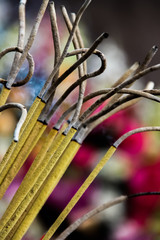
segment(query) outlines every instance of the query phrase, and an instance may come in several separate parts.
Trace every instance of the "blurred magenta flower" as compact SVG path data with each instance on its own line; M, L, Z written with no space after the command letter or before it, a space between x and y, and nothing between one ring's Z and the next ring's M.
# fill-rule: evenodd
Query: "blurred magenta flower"
M153 161L153 163L150 163L142 166L138 169L135 172L129 181L128 186L130 190L132 193L136 192L140 192L145 191L143 192L155 191L159 191L160 189L159 183L160 181L160 176L159 171L160 167L160 163L159 159ZM149 196L145 197L137 198L131 200L128 205L129 209L130 217L134 219L139 223L143 225L147 224L149 217L153 216L157 208L160 207L160 200L158 196Z

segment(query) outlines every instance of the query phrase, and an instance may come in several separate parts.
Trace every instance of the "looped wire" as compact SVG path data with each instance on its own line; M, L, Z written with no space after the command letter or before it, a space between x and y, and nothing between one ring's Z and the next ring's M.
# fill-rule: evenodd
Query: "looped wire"
M23 124L27 116L27 111L24 105L23 105L19 103L10 103L6 104L0 107L0 112L1 112L7 109L12 108L17 108L21 110L21 116L17 124L14 132L14 136L13 138L15 142L18 142L19 136L20 131Z
M22 81L13 83L12 87L13 86L14 87L18 87L23 85L27 83L31 78L33 76L35 65L32 55L29 53L27 54L27 58L29 65L29 71L27 75ZM4 50L1 52L0 53L0 59L7 54L7 53L17 51L15 52L23 53L23 49L18 47L11 47L9 48L8 48ZM4 79L0 78L0 83L5 84L8 82Z

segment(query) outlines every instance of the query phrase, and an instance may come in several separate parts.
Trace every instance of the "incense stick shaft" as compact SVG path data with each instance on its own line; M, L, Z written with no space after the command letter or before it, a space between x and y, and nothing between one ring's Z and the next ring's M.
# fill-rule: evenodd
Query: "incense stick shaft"
M5 104L10 93L10 89L7 89L7 88L3 86L2 90L0 94L0 106L4 105Z
M24 146L19 153L15 160L12 164L9 169L7 168L8 166L4 169L2 173L7 171L2 183L1 184L0 194L0 198L2 198L7 189L19 171L25 161L34 147L38 141L43 132L46 127L46 126L39 122L38 121L30 136L27 140ZM4 177L4 174L3 175Z
M2 160L0 164L0 184L1 184L4 178L10 167L14 161L16 157L24 143L26 138L27 138L30 132L27 128L29 123L30 129L31 127L31 126L35 121L36 120L36 116L33 114L38 110L36 110L39 106L40 110L43 106L45 104L38 98L36 98L34 102L28 112L27 117L21 129L20 133L21 139L20 137L20 142L16 143L13 140ZM31 124L30 123L31 121L33 123ZM3 172L1 171L4 170ZM5 171L4 169L5 167Z
M51 171L46 181L42 190L33 205L18 229L13 238L14 240L24 235L24 234L27 230L39 211L53 190L61 178L65 171L68 165L67 163L68 161L67 159L73 158L73 152L76 153L77 151L77 148L75 152L73 146L69 148L67 146L70 140L75 133L76 131L75 129L71 129L70 131L65 138L63 142L58 149L54 155L52 161L59 160L55 166ZM62 156L62 154L64 150L65 148L66 150ZM78 147L79 149L79 143L78 145L77 143ZM69 145L70 146L71 142Z
M57 133L57 130L53 129L52 129L48 135L46 140L42 148L34 161L29 169L22 182L16 193L13 198L7 209L2 217L0 221L0 230L2 230L2 229L9 220L10 218L17 208L21 203L27 194L34 184L35 180L36 182L35 176L35 172L37 176L37 171L36 171L39 166L44 158L45 155L49 147L53 141ZM46 163L46 158L45 161Z
M95 178L99 173L106 163L111 157L117 148L111 147L107 152L100 162L97 165L85 181L80 188L76 193L68 204L59 216L55 222L51 227L44 237L44 240L46 240L50 239L55 232L75 205L83 194L93 181Z

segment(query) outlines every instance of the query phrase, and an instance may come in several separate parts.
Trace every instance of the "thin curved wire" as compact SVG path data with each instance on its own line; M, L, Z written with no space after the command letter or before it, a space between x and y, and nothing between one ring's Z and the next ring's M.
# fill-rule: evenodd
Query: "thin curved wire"
M141 96L154 101L159 102L160 102L160 98L155 96L154 95L139 91L141 92L138 93L137 91L131 90L131 93L132 91L134 95L129 95L119 99L111 105L108 105L98 113L92 116L84 122L84 125L86 125L90 124L95 121L99 118L115 108L124 103L133 99Z
M13 83L12 87L13 86L14 87L18 87L23 85L27 83L31 78L33 76L35 65L32 55L29 53L27 54L27 58L29 65L29 70L27 76L25 77L26 78L18 82ZM9 48L8 48L4 50L1 52L0 53L0 59L7 54L7 53L17 51L15 52L23 53L23 49L18 47L11 47ZM5 84L6 86L7 80L1 79L0 79L0 83Z
M120 93L126 94L124 93L129 94L134 94L135 92L136 91L139 96L141 95L142 97L141 93L145 92L153 95L160 95L160 91L159 89L155 89L147 90L148 89L140 90L132 90L124 88L117 93L118 94L122 94ZM107 93L113 89L114 88L109 88L105 89L99 90L87 95L87 96L84 97L83 102L84 103L100 95L103 95ZM76 107L76 103L73 105L62 114L55 126L57 129L59 125L60 127L62 123L66 118ZM144 95L143 96L144 98Z
M101 60L101 64L100 68L96 71L92 73L87 74L80 78L69 87L65 92L57 101L52 109L49 113L47 117L46 122L48 123L53 114L64 100L78 85L87 79L90 78L97 76L103 72L105 70L106 66L106 60L104 56L100 51L96 50L95 49L94 54L96 54Z
M77 39L79 44L80 48L84 48L84 43L81 33L79 26L78 25L76 32ZM76 18L76 14L75 13L71 13L72 24L74 22ZM86 60L83 64L84 70L85 71L87 71L87 65Z
M67 129L65 130L67 131L70 129L73 124L77 121L80 114L81 109L83 102L84 95L86 87L86 81L79 85L79 94L75 110L74 114L70 123ZM77 30L73 38L73 44L75 49L83 48L84 46L83 40L82 40L80 31L79 26L77 26ZM68 15L67 11L65 7L62 7L62 11L65 22L69 32L71 32L72 26L72 24ZM87 72L85 61L83 64L79 65L78 69L79 77L79 78L86 74ZM72 22L74 22L76 18L76 16L73 12L71 15L72 19ZM81 54L77 54L77 61L83 55Z
M55 7L54 2L49 2L49 11L51 26L53 40L54 48L54 67L57 64L60 58L61 54L61 48L60 37L57 23L57 19ZM42 119L45 119L52 105L52 104L54 97L55 92L53 92L53 93L49 100L46 104L39 117L39 121L42 117ZM52 87L54 84L58 79L59 75L59 71L57 71L57 72L50 83Z
M49 96L54 92L55 88L53 84L52 87L54 87L54 90L50 92L50 89L46 90L49 86L50 84L50 82L54 77L59 69L65 58L69 47L72 40L78 24L82 16L89 4L90 4L91 0L86 0L79 10L76 16L76 19L73 25L72 31L71 32L69 36L66 44L59 60L55 66L53 70L48 79L44 85L41 91L38 96L44 100L47 101L48 97L49 94ZM45 96L45 95L47 95L47 100Z
M81 225L86 221L94 216L111 207L124 202L125 201L130 199L131 198L146 196L151 196L160 195L160 192L139 192L141 193L137 193L126 196L128 195L126 195L118 197L99 206L88 212L74 222L61 233L55 240L64 240L74 231Z
M142 74L140 73L144 72L144 74L148 74L144 70L148 65L149 64L156 53L158 49L156 46L153 46L146 56L142 64L138 66L137 62L113 85L114 88L104 96L96 101L85 113L81 116L80 121L84 121L82 120L85 119L99 106L107 99L111 97L109 95L113 96L106 108L105 106L104 110L105 112L105 108L107 109L118 100L121 95L122 94L117 94L119 95L115 94L118 93L118 88L122 90L125 85L127 88L139 78L138 76ZM126 81L126 77L128 77L128 72L130 75L130 73L135 70L136 71L136 75L135 73L134 76L127 80ZM150 72L150 70L153 67L149 68L148 68ZM97 120L98 118L98 113L97 115ZM141 71L143 72L140 72Z
M25 35L26 24L25 13L25 9L27 1L28 0L24 0L19 2L19 21L18 38L17 47L23 48L24 47ZM20 53L18 52L16 52L14 58L11 69L9 74L11 78L12 76L13 73L14 75L14 71L17 65L18 61L20 57Z
M116 148L126 139L132 135L137 133L151 131L160 131L160 127L156 126L154 127L143 127L132 130L126 133L119 138L114 142L113 146Z
M59 60L61 55L60 38L60 37L57 24L57 20L55 8L54 3L52 0L50 3L49 1L49 7L50 19L52 32L53 40L54 45L55 55L54 54L55 61L54 65L56 65Z
M110 113L114 114L115 112L119 111L125 107L126 109L126 105L128 102L129 106L134 102L136 98L140 97L137 95L128 95L124 97L117 100L114 104L110 105L106 108L97 114L92 116L88 119L87 120L82 122L80 126L80 122L78 122L79 130L76 135L75 140L81 144L86 136L92 129L92 124L102 117L109 113ZM111 113L113 112L114 110L114 113ZM151 100L153 100L152 98ZM160 102L160 99L159 100Z
M125 201L126 199L127 201L127 196L121 196L119 197L118 197L111 201L105 203L88 212L74 222L59 235L55 240L64 240L74 231L83 223L92 217L109 208Z
M158 51L158 47L156 45L152 46L152 47L147 54L144 60L140 65L136 72L137 73L147 68L150 63L157 52Z
M26 106L21 105L23 104L17 103L8 103L0 107L0 112L1 112L7 109L12 108L17 108L21 110L21 116L17 124L14 132L14 136L13 138L15 142L18 142L19 136L20 131L23 124L27 116L27 111L25 107Z
M130 68L126 70L122 76L117 80L116 81L114 84L112 84L111 88L113 88L117 86L121 83L123 82L134 73L135 73L135 72L139 67L140 66L139 62L135 62Z
M105 96L103 96L94 103L87 111L91 112L92 113L97 107L101 105L102 101L103 102L112 96L120 90L122 89L129 84L137 79L138 79L143 76L152 71L154 71L160 68L160 64L158 64L153 66L149 68L148 68L141 72L135 75L131 78L122 83L116 87L112 90L108 92ZM99 113L90 118L90 120L88 120L87 119L86 124L88 124L96 120L101 116L104 115L105 110L107 113L108 109L107 107L104 111L104 112L102 111ZM159 101L158 97L157 100L154 95L154 99L151 99L159 102ZM85 115L81 117L87 117ZM150 97L152 97L151 95Z
M139 98L136 98L125 103L121 105L115 109L114 109L108 113L99 118L91 124L90 123L88 131L87 136L88 134L88 133L92 131L95 127L101 123L112 115L120 111L130 107L136 104L141 98L142 97L137 97ZM152 91L153 94L154 83L152 82L148 82L146 86L143 91L146 92L150 93ZM156 93L157 95L157 90Z
M27 42L25 46L22 54L19 60L18 61L17 65L16 65L13 73L11 77L10 73L7 79L6 87L9 89L11 88L20 69L22 65L25 60L30 49L31 48L38 31L40 23L42 19L48 4L49 0L43 0L42 2L36 18L35 22L33 26ZM24 2L23 0L22 2Z
M104 33L100 35L95 41L85 54L78 60L68 69L61 75L54 85L55 86L52 86L42 98L43 101L46 102L47 102L47 101L60 83L67 77L82 63L90 56L92 55L94 51L97 47L104 39L108 37L108 34L106 33ZM66 56L69 56L67 53Z
M135 75L147 68L147 67L157 52L158 51L158 47L157 46L153 46L149 51L145 57L142 63L140 64L136 64L140 66L135 67L137 66L133 65L133 68L135 68L134 74L132 75ZM119 94L117 95L116 93L112 98L111 100L110 98L109 104L112 104L122 96ZM120 78L112 87L116 87L117 86L121 83L125 81L124 80L127 80L125 79L123 80L123 75L121 80ZM132 84L127 85L127 89L128 88L132 85L133 85L134 82L130 83Z

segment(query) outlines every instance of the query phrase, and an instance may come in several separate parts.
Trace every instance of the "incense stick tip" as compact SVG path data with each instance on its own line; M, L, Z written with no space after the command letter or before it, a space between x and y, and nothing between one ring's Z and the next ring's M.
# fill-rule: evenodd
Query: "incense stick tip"
M158 50L158 46L155 45L151 48L156 51Z
M110 35L106 32L104 32L103 35L104 38L108 38L109 36Z

